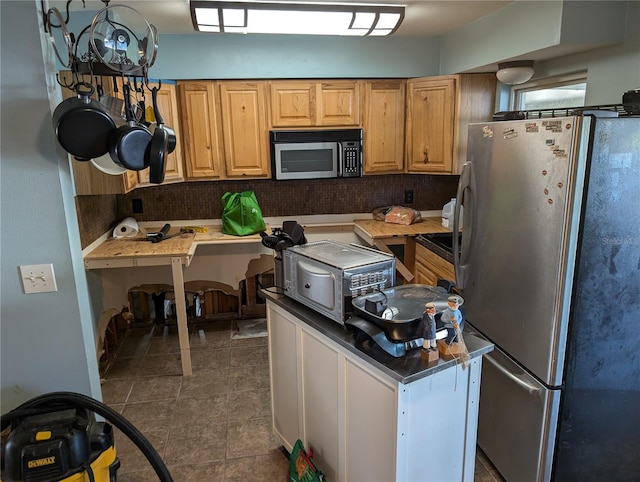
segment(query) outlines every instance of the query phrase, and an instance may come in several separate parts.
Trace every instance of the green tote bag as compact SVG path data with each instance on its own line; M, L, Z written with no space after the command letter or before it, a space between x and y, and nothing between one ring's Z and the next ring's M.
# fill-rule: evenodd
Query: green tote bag
M222 197L223 210L222 217L222 230L224 234L239 236L245 236L255 234L262 231L265 231L266 227L258 201L253 191L245 191L240 193L226 192Z

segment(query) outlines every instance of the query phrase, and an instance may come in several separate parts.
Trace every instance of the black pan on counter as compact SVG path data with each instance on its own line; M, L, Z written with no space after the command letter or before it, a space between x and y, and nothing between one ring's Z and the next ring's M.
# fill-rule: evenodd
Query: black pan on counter
M356 315L372 322L381 328L389 339L395 341L406 341L422 337L423 326L421 322L426 302L434 302L436 306L436 318L439 323L439 316L447 306L447 299L450 294L443 287L415 284L407 284L374 292L354 298L352 302L353 308Z

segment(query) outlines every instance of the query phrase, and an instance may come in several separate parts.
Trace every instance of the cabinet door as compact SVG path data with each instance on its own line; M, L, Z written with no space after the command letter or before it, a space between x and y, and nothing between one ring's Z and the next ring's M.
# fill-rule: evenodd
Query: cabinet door
M426 79L408 82L406 137L406 164L408 172L427 173L451 173L453 166L455 95L455 79L451 77L442 78Z
M268 144L268 133L266 120L265 83L223 82L220 86L225 156L226 177L231 178L245 177L264 178L270 176L270 162Z
M270 82L270 89L271 111L271 125L274 127L284 127L311 126L315 124L316 110L316 93L315 84L310 82Z
M454 173L460 173L463 165L467 160L468 127L470 123L491 121L495 108L496 84L497 80L494 74L463 74L458 76L459 82L457 100L456 99L457 109L455 124L457 129L454 145L454 156L453 169Z
M432 251L416 243L415 259L416 257L415 268L415 274L416 278L415 283L420 284L436 285L438 279L445 279L455 282L455 277L454 268L452 264Z
M160 87L157 93L158 109L163 119L165 125L173 129L177 139L176 149L170 154L166 154L165 159L165 183L184 181L181 139L181 132L178 112L176 88L174 84L150 84L149 88ZM140 184L149 184L149 168L139 172ZM146 98L147 112L152 104L150 93ZM154 128L155 124L153 124L152 129Z
M344 357L340 357L336 351L312 334L303 331L302 342L303 364L303 394L304 436L305 446L313 448L315 461L326 476L328 480L338 480L339 448L339 421L341 412L343 391L341 387L341 381L343 377L340 372L344 364Z
M420 284L432 286L437 286L438 277L433 271L423 264L416 260L414 272L414 281L416 284Z
M388 481L396 480L397 433L398 406L397 401L397 386L384 381L348 359L346 363L345 398L345 458L344 477L340 479L355 482ZM428 446L423 450L429 450ZM420 463L417 459L414 463Z
M403 168L405 116L405 98L406 82L402 80L392 81L366 81L363 86L364 93L362 102L364 139L363 153L365 174L382 174L402 172Z
M355 126L359 125L360 115L359 103L360 99L359 90L360 84L355 81L337 81L333 82L319 82L317 93L318 98L317 117L317 126Z
M188 179L213 179L221 177L221 162L223 154L219 102L216 95L215 82L211 81L203 81L201 82L179 82L178 87L180 98L181 130L183 134L183 142L185 165Z
M287 450L291 452L297 439L301 437L301 428L299 422L299 387L301 386L299 370L300 365L296 348L298 335L296 324L291 320L279 309L275 309L270 305L267 311L271 391L273 427L274 432L280 439Z

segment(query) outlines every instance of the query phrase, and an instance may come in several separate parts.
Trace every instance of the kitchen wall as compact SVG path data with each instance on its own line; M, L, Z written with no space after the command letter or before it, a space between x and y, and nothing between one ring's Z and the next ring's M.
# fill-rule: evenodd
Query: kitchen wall
M139 221L205 219L220 219L222 211L221 196L228 191L240 192L251 189L255 192L265 217L279 217L324 214L367 213L378 207L404 203L404 190L414 190L414 202L409 206L421 211L438 210L455 195L458 176L414 175L388 175L384 176L365 176L359 179L336 179L293 181L254 180L250 181L203 181L142 188L137 189L125 195L111 196L77 196L83 248L112 228L124 217L132 216ZM132 199L141 200L144 213L133 213Z
M37 395L54 391L71 391L101 397L90 303L80 247L76 214L73 201L73 189L67 155L58 151L51 126L50 94L55 94L46 73L35 1L1 1L0 6L1 111L2 115L0 153L2 159L0 182L1 253L0 358L0 405L3 414L23 402ZM23 291L18 266L53 263L58 291L26 295Z

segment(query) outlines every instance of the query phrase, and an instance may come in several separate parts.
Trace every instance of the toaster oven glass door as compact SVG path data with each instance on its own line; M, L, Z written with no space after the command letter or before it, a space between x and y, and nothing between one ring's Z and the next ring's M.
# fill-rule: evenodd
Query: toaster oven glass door
M339 154L338 149L339 146L337 142L320 142L316 143L274 143L276 179L302 179L333 178L337 177L338 173Z
M317 265L306 261L298 260L296 268L297 284L296 289L298 294L324 307L328 310L335 310L335 302L336 282L334 274L330 271L328 271Z

